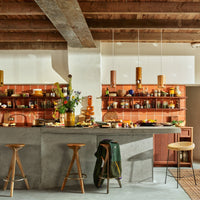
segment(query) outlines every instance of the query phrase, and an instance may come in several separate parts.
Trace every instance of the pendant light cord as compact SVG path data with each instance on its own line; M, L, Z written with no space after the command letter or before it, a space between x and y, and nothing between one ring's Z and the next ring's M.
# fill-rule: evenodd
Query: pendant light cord
M139 39L139 28L138 30L138 40L137 44L138 48L138 66L140 66L140 57L139 54L140 56L140 52Z
M114 47L114 29L112 29L112 63L113 67L115 67L114 64L114 54L115 56Z

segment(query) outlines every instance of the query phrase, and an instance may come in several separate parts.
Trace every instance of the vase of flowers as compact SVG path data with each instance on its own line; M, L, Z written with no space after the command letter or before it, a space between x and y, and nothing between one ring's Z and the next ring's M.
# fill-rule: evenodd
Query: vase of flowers
M71 79L72 81L72 76L70 73L68 76L69 80L68 91L67 90L68 95L66 97L64 96L62 91L60 87L58 82L57 81L54 85L56 86L56 94L57 92L60 96L60 98L57 103L55 107L55 112L59 111L60 116L63 116L64 113L64 122L65 126L75 126L75 108L81 101L80 94L82 93L78 91L74 91L72 88Z

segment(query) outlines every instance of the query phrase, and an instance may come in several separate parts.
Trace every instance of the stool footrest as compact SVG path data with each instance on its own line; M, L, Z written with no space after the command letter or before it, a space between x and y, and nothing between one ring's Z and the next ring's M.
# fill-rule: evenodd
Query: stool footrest
M82 178L76 177L72 177L80 174L76 173L71 173L69 176L64 178L64 180L69 180L67 179L72 180L78 180L87 178L87 175L83 173L82 174ZM70 178L70 176L71 176L71 177Z
M8 179L8 177L4 178L3 179L4 182L19 182L24 180L28 178L26 177L27 176L23 177L19 175L14 177L18 177L14 179L14 181Z

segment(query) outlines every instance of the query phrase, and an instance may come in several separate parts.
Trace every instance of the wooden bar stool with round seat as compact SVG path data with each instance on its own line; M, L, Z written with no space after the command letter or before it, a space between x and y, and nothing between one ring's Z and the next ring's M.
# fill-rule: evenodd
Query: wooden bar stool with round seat
M168 166L169 154L169 150L172 150L177 152L177 177L175 177L177 180L177 187L178 189L179 180L180 178L184 178L185 177L180 177L180 152L183 151L192 151L194 149L195 145L194 143L190 142L177 142L175 143L170 143L168 146L168 150L167 165L166 170L165 183L166 185L167 178L168 174L167 176ZM193 166L192 157L191 160L193 174L195 185L197 185L196 182L196 180Z
M62 192L68 179L80 180L80 184L82 193L84 193L84 186L83 179L86 178L86 174L83 174L81 170L81 166L80 164L78 150L82 147L86 145L82 143L71 143L66 145L73 150L73 156L70 164L66 175L62 184L61 190ZM72 168L73 164L76 159L77 166L78 172L78 173L76 173L70 174L70 172ZM70 175L76 175L78 174L79 177L77 178L70 177Z
M8 174L8 176L4 179L5 183L3 189L6 190L7 188L10 177L11 176L10 194L11 198L13 196L14 182L16 181L20 181L24 180L26 185L27 189L30 189L28 182L28 181L23 170L22 166L18 153L18 151L24 147L26 145L24 144L8 144L4 146L11 148L10 149L14 152L13 153L12 157ZM15 175L16 161L21 172L21 176L23 177L15 181Z

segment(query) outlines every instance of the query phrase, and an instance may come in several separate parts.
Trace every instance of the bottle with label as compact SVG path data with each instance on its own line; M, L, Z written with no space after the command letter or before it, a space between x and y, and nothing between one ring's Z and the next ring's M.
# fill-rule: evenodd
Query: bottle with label
M109 89L107 87L106 91L106 95L104 95L108 97L109 95Z

